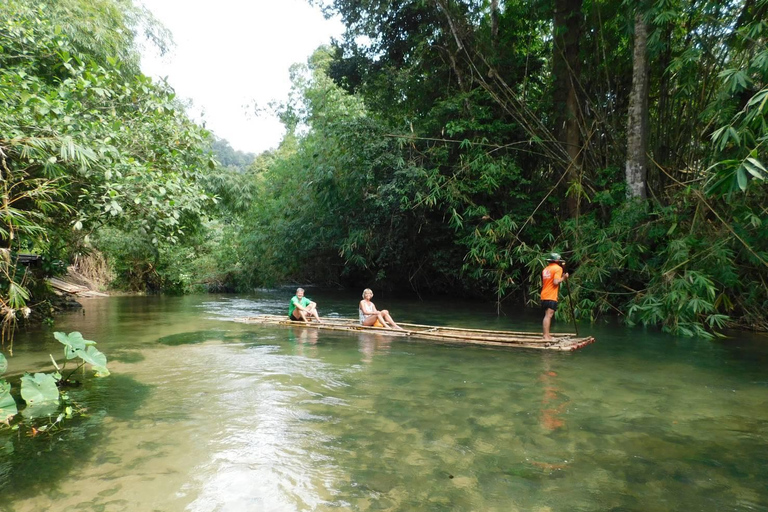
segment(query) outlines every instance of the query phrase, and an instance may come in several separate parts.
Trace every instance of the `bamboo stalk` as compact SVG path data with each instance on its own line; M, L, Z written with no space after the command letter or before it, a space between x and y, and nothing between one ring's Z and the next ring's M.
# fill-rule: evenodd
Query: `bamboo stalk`
M543 334L523 331L513 331L491 330L468 328L463 328L448 326L433 326L420 324L400 323L399 325L419 328L440 329L459 331L493 334L513 334L518 335L541 336ZM559 333L552 336L561 337L572 337L575 335L571 333Z

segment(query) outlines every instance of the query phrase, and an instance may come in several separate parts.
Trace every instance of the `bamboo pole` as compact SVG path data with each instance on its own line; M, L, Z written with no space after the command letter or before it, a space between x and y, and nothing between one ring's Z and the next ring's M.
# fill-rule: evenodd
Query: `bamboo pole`
M326 319L321 322L295 322L281 316L273 315L263 315L256 317L251 317L239 320L248 323L260 323L296 326L297 327L352 332L372 332L378 334L390 336L407 336L471 344L503 346L524 346L534 348L549 348L561 350L573 350L593 342L595 338L574 338L561 334L559 339L548 341L539 338L537 334L512 331L497 331L477 329L470 329L412 324L400 324L404 326L426 328L425 330L413 329L407 329L397 330L380 327L364 326L351 319Z
M406 330L417 332L425 332L420 329L434 332L453 331L460 333L476 333L481 336L488 335L500 335L505 336L509 335L539 338L542 334L523 331L512 331L492 330L469 328L464 328L449 326L439 326L409 323L400 323L398 324ZM289 320L281 316L273 315L263 315L258 317L248 317L257 322L269 321L273 322L277 321L283 323L293 325L311 324L312 325L338 325L353 326L357 328L384 331L388 331L393 330L384 327L362 326L357 320L341 318L324 318L321 323L315 322L297 322ZM572 333L557 333L552 336L556 338L572 338L576 335Z

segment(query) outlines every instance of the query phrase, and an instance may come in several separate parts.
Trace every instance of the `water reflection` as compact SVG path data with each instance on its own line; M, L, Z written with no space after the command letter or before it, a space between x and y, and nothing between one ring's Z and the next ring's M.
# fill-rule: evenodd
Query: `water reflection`
M388 335L375 333L363 333L358 335L358 344L362 357L361 361L364 363L372 363L374 356L382 356L388 354L390 350L393 337Z
M319 334L318 330L313 328L306 328L298 327L294 329L293 327L288 327L288 340L294 347L294 354L312 358L318 357L318 350L316 346L318 342Z
M541 384L543 391L543 397L541 403L541 425L543 429L550 431L559 429L565 427L565 421L563 417L563 411L569 402L561 396L562 394L558 386L558 374L551 369L551 359L549 355L545 355L542 359L544 368L538 379Z

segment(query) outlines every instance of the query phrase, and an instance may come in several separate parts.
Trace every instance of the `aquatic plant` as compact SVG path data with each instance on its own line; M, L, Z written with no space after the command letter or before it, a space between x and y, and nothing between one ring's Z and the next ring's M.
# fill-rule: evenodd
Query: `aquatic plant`
M4 379L0 379L0 423L8 424L9 420L18 413L15 401L10 393L11 387L9 383ZM8 366L7 360L4 355L0 352L0 375L4 374Z
M84 339L81 333L76 331L68 334L56 331L53 336L64 345L64 363L60 365L51 354L51 360L57 371L50 373L23 374L20 380L20 396L27 405L23 410L24 417L31 419L44 417L50 419L60 409L62 400L67 404L64 410L49 424L31 428L32 435L53 429L65 418L72 417L74 411L83 409L69 405L69 397L64 393L59 392L61 388L73 383L69 380L75 372L87 364L91 365L96 377L104 377L109 375L106 356L95 347L96 342ZM11 394L11 384L0 378L0 422L10 426L10 420L19 413L15 400ZM63 373L68 361L73 359L79 359L79 364L64 377ZM6 372L8 366L7 359L0 352L0 375Z
M61 332L55 332L54 337L65 346L65 354L66 360L70 360L79 357L82 361L77 368L70 373L67 378L63 379L65 381L78 369L87 363L91 365L97 377L104 377L109 375L109 371L106 367L107 361L105 355L95 348L96 342L89 340L85 340L80 332L75 331L67 335Z

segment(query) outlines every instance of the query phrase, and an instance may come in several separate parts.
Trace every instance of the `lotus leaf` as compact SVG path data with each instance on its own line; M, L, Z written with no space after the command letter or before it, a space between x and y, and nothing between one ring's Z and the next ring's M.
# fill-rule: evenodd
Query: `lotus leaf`
M78 357L77 350L85 350L87 346L95 345L96 342L89 340L85 340L80 332L76 331L68 334L61 332L54 332L54 337L60 342L65 345L65 355L67 359L73 359L74 357Z
M1 352L0 355L0 374L2 374L6 372L8 367L8 363L6 358L5 357Z
M25 374L21 379L21 396L29 406L30 405L48 402L58 402L59 392L56 385L56 381L52 375L41 373L37 373L33 375Z
M11 387L5 380L0 380L0 423L8 423L9 419L16 415L18 411L15 400L13 398L10 393Z

